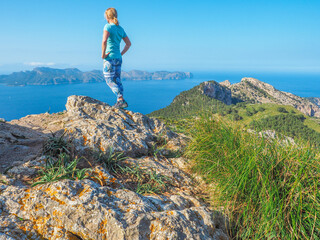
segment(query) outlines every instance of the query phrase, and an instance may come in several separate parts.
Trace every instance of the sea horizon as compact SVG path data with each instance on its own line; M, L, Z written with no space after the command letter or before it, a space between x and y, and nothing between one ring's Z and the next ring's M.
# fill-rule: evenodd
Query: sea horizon
M164 107L168 106L177 95L183 91L188 90L202 82L213 80L219 82L228 80L233 84L241 81L242 77L252 77L272 85L279 90L291 93L301 97L320 97L320 73L282 73L239 71L227 72L217 71L215 72L191 72L195 75L192 79L174 80L124 80L125 96L129 103L129 110L139 112L146 114ZM87 83L47 85L12 86L0 85L0 118L4 118L8 121L21 118L27 115L49 112L51 113L65 111L65 104L68 96L73 95L86 95L107 103L113 105L115 101L115 97L108 87L103 81L99 83Z

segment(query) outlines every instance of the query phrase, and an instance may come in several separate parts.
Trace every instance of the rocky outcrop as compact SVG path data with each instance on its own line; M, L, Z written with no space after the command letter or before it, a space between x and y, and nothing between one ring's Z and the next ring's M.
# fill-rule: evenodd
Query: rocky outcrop
M320 98L318 97L307 97L306 99L315 104L319 107L320 107Z
M212 212L204 206L200 206L198 201L194 197L180 195L162 196L143 196L125 189L116 189L109 186L102 186L90 180L76 181L66 180L59 182L35 187L31 189L13 186L4 186L0 195L1 211L6 213L2 220L1 231L10 237L14 228L23 238L18 239L27 239L27 236L33 234L33 240L42 237L48 239L87 239L113 239L117 240L126 239L227 239L221 219L215 218ZM16 216L22 220L15 219Z
M146 155L158 141L160 136L168 141L176 136L175 134L167 129L161 121L149 118L139 113L135 113L131 111L118 109L110 106L109 105L89 97L81 96L69 96L66 106L68 116L70 120L65 126L75 139L80 150L87 148L96 148L105 151L111 148L117 151L122 152L130 156L139 156Z
M296 145L296 144L293 138L286 136L282 134L278 133L274 130L267 130L258 132L254 131L256 130L248 129L248 133L249 132L253 134L259 135L261 137L274 141L278 144L280 144L284 146Z
M74 137L74 142L78 154L89 149L100 150L105 150L111 146L116 150L124 152L127 156L131 156L121 163L123 167L138 167L146 171L153 171L170 179L170 183L164 193L142 195L135 192L126 182L121 174L116 175L101 166L97 165L91 167L92 177L82 180L66 180L31 187L24 181L23 176L32 177L45 164L46 158L38 148L34 153L32 159L28 158L28 151L17 163L12 157L13 167L6 171L6 175L0 175L0 239L14 240L29 239L102 239L114 240L125 239L197 239L205 240L210 239L219 240L228 239L225 220L220 214L212 210L196 196L200 194L201 181L195 179L186 172L187 161L183 158L167 158L149 151L159 139L163 139L166 145L162 151L181 148L184 141L182 137L168 130L163 123L134 112L117 109L92 98L81 96L70 96L67 103L67 111L59 114L48 114L34 115L0 125L1 129L0 142L1 150L9 155L14 151L14 146L22 144L19 139L35 139L39 136L39 143L53 132L60 134L66 130ZM0 160L4 160L1 153Z
M223 86L230 87L231 85L230 81L229 80L225 80L225 81L218 83Z
M233 98L237 98L243 101L249 101L257 103L273 103L285 105L290 105L294 107L303 113L309 116L320 117L320 108L315 104L304 98L297 96L293 94L277 90L272 85L265 83L253 78L242 78L241 82L233 84L229 87L231 90Z
M230 105L232 102L230 89L225 87L214 81L206 81L208 82L204 82L199 86L200 88L201 93L211 98L213 98L219 100L228 105Z

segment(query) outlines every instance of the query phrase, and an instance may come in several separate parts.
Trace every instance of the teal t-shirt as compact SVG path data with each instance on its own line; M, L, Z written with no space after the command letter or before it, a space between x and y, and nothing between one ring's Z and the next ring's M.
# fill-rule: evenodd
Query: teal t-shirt
M104 28L104 30L108 31L110 34L109 39L108 37L107 43L106 54L110 52L106 59L120 59L122 58L120 50L120 43L123 38L127 36L123 28L120 26L113 23L109 24L106 24Z

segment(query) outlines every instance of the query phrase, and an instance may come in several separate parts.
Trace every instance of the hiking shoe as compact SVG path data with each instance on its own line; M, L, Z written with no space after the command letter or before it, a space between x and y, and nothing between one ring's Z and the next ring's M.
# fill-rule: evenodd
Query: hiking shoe
M113 106L117 108L123 109L128 107L128 103L124 100L121 100L117 101L117 103Z

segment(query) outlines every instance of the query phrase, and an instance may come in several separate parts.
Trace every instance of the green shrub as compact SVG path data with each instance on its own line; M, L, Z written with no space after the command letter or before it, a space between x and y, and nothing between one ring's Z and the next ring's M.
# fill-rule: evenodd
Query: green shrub
M236 114L233 114L233 121L238 121L243 119L238 113L234 113Z
M258 109L259 112L262 112L266 110L265 108L260 106Z
M257 112L259 111L254 108L252 108L252 113L254 114L259 113Z
M254 114L249 110L247 109L245 113L247 116L252 116Z
M257 131L267 130L271 129L286 136L292 137L296 140L302 140L310 142L314 146L320 147L320 133L310 128L304 124L305 116L302 114L278 114L280 115L270 116L257 121L252 121L249 126Z
M215 204L220 207L224 205L225 213L229 218L231 225L230 235L238 239L320 239L320 161L319 152L309 146L283 146L274 141L265 139L236 127L228 126L220 121L216 121L204 118L196 122L191 132L192 139L185 154L191 159L193 170L202 175L208 183L214 183L215 189L212 195L216 197Z
M279 107L278 106L277 111L283 113L288 113L288 111L283 107Z

